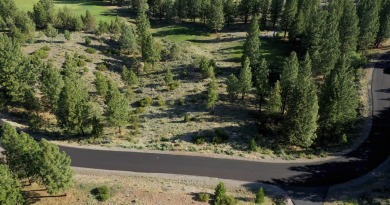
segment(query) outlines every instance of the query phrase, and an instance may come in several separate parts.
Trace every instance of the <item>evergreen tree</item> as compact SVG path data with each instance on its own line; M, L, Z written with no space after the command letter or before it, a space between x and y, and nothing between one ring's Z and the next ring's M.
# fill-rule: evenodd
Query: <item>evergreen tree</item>
M340 48L341 53L347 54L356 51L357 47L359 33L359 29L358 25L359 23L359 19L357 15L356 7L352 1L350 0L344 0L343 4L343 11L340 20L339 26Z
M164 77L165 84L169 85L170 84L173 82L173 75L170 69L168 68Z
M259 1L260 5L260 10L261 14L260 23L262 29L266 30L267 26L267 21L269 13L270 7L270 0L261 0Z
M146 35L146 34L150 28L150 23L148 18L146 14L147 8L148 10L148 4L147 6L146 0L140 0L138 10L138 15L136 20L137 24L137 32L139 40L139 42L142 42Z
M158 62L160 61L160 51L157 46L156 42L154 40L150 31L147 31L144 36L142 41L141 48L142 52L142 57L144 61L153 65Z
M126 66L123 66L122 69L122 77L125 82L130 86L134 86L138 85L139 81L138 77L137 76L133 70L128 70Z
M358 14L360 21L359 20L360 33L358 42L358 46L359 50L364 50L375 43L375 39L377 34L379 30L379 18L380 2L382 1L376 0L359 0L357 4L357 8Z
M269 102L268 108L269 106L269 111L273 113L280 113L282 110L282 103L281 90L279 81L278 80L275 84L275 85L271 92Z
M67 30L65 30L64 33L64 37L68 42L71 38L71 33Z
M239 3L238 9L240 14L244 16L244 23L247 24L249 18L249 14L250 16L252 9L253 11L253 5L254 7L255 1L253 0L241 0Z
M58 103L58 108L56 114L58 121L59 125L63 128L69 133L75 132L80 133L84 135L85 133L84 131L86 126L88 125L89 107L89 97L88 90L85 85L83 81L75 74L70 74L70 76L66 76L64 82L64 86L60 94L60 97Z
M242 100L244 100L246 94L249 93L249 92L252 87L252 73L250 67L250 63L249 58L246 58L241 69L239 77L240 87L240 91L242 95Z
M45 9L41 3L39 2L36 4L34 4L33 9L32 17L35 23L38 28L43 28L47 26L49 20L48 19L47 13Z
M269 83L268 79L269 75L269 70L268 65L265 59L263 58L257 69L255 69L254 78L255 76L255 82L256 94L258 101L259 105L259 109L261 112L262 104L263 102L268 93L269 89Z
M304 16L302 11L299 11L297 15L290 26L289 35L288 37L290 41L295 41L298 39L296 38L301 38L303 33L304 33L305 27Z
M237 10L237 6L236 1L232 0L225 0L223 4L224 13L225 17L225 22L227 22L228 26L229 28L230 26L230 25L234 20L235 16L236 18Z
M340 54L339 31L338 32L339 25L337 17L336 12L332 12L327 15L324 29L321 35L322 37L320 41L320 45L319 56L315 64L317 68L319 74L324 76L328 75L335 65Z
M271 16L272 28L275 28L276 24L281 16L283 12L283 10L284 0L272 0L271 7Z
M57 108L57 104L59 99L60 94L64 85L64 82L60 73L58 69L56 68L51 64L47 64L42 70L40 84L40 91L42 92L47 105L51 108L52 112L56 112Z
M87 8L85 16L82 16L82 20L84 27L85 30L88 31L94 31L96 27L95 17L94 16L93 17L91 13Z
M96 76L95 83L96 88L97 92L97 94L104 98L107 96L108 90L108 79L100 72L96 72L95 75Z
M206 21L209 14L210 9L211 5L211 0L201 0L201 15L203 20L203 24L206 25ZM180 11L179 9L178 11Z
M22 187L19 182L16 178L14 174L10 171L6 165L0 165L0 204L7 205L23 204L24 200L22 195L21 192L21 187Z
M390 0L382 0L382 4L380 12L379 26L379 30L376 36L376 40L375 45L377 47L385 40L388 38L390 38Z
M222 29L224 25L225 21L224 17L223 4L222 0L211 0L210 13L209 12L208 24L209 28L216 32L216 33Z
M336 66L326 80L322 92L320 104L320 123L321 127L320 132L322 139L320 141L326 144L339 141L341 136L345 130L349 128L356 118L358 106L358 94L354 83L355 78L348 61L345 56L342 56Z
M122 25L121 31L122 31L121 35L119 39L119 43L121 47L122 50L128 53L134 53L134 52L136 49L136 40L134 32L131 26L124 23Z
M286 131L289 141L294 145L303 147L307 147L311 146L313 142L317 137L316 132L317 128L318 112L319 107L318 105L317 90L313 81L311 78L311 63L310 58L307 53L299 71L298 78L299 79L296 84L293 91L291 100L289 102L289 107L286 118Z
M240 91L240 87L239 85L240 83L236 76L233 74L231 74L228 78L226 82L227 86L227 92L229 97L231 101L233 101L237 98Z
M263 187L261 187L256 193L255 203L257 204L261 204L265 203L265 193Z
M218 91L218 87L217 82L215 78L214 77L210 83L209 83L207 91L207 104L206 102L207 109L210 109L210 111L213 115L215 111L215 105L218 100L218 95L219 97Z
M245 43L244 44L243 55L242 59L244 60L247 58L249 58L251 66L252 65L253 66L257 64L260 56L260 31L258 23L258 17L254 16L251 20L248 30Z
M292 91L294 90L297 83L298 74L299 66L298 58L296 53L292 52L290 56L284 63L283 70L280 79L282 99L282 113L285 113L287 109L287 105L289 104L290 99L292 96Z
M281 26L285 33L284 34L285 38L286 37L286 33L291 29L291 25L292 25L298 13L298 0L287 0L285 5L281 21Z
M227 190L224 183L222 182L220 182L215 189L215 201L220 201L224 198L225 198Z
M118 128L119 134L122 134L122 130L121 128L127 124L129 120L129 112L130 114L129 107L129 103L127 98L121 93L120 92L118 88L111 82L110 84L109 82L109 95L107 96L106 105L107 105L105 113L107 117L107 119L111 126L119 127Z
M46 29L45 31L45 35L49 38L51 38L51 42L52 42L54 38L58 35L58 30L53 27L52 24L48 24Z
M40 143L41 148L40 165L40 172L41 180L42 184L46 187L49 194L57 194L62 193L68 190L72 184L73 180L73 172L70 166L71 160L64 152L60 152L58 146L50 143L43 138Z

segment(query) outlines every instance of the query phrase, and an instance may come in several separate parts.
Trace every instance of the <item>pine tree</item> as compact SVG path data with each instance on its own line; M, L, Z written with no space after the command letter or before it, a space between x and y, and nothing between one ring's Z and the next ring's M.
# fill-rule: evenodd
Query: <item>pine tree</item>
M238 10L240 14L244 16L244 23L247 24L249 18L249 14L250 16L252 9L253 11L253 5L254 7L255 1L253 0L241 0L239 3Z
M286 38L286 33L291 29L291 25L292 25L298 13L298 0L287 0L285 5L281 21L281 26L284 31L284 35Z
M158 62L160 61L160 50L158 49L150 31L147 31L144 36L142 42L141 47L142 53L141 51L143 60L153 65Z
M225 1L223 5L225 18L225 22L227 22L228 26L229 28L230 26L230 25L234 20L235 16L236 18L237 10L237 6L236 1L232 0L225 0Z
M22 195L21 192L21 187L22 187L17 179L14 174L10 171L6 165L0 165L0 204L6 205L23 204L24 200Z
M261 187L256 193L255 203L258 204L263 204L265 201L265 193L263 187Z
M248 30L245 43L244 44L243 55L242 59L244 60L247 58L249 58L251 66L252 65L256 65L258 62L260 55L260 31L258 23L258 17L254 16L251 20Z
M298 74L299 66L298 58L296 53L292 52L290 56L284 63L283 70L280 79L282 99L282 113L285 113L287 109L287 105L289 104L290 99L292 96L292 91L294 90L297 83Z
M48 18L47 13L44 8L43 5L39 2L33 6L33 11L32 16L34 21L38 28L42 28L46 27L48 23Z
M294 42L295 40L296 42L297 38L301 38L303 33L304 33L305 27L304 16L302 11L299 11L297 15L290 26L289 34L288 36L289 40Z
M127 124L129 120L129 112L130 114L129 108L130 108L128 100L111 81L109 84L109 94L107 97L106 104L107 106L105 112L107 119L111 126L119 127L118 128L119 134L122 134L122 130L121 128Z
M319 107L318 105L317 90L313 81L311 78L311 63L310 58L307 53L303 62L301 65L298 76L298 80L292 94L292 98L289 102L289 108L287 113L285 125L286 131L287 136L291 144L306 148L312 145L313 142L317 137L316 133L317 129L318 111Z
M58 108L56 114L58 121L59 125L63 128L69 133L76 132L80 134L85 134L84 132L85 128L88 124L89 108L89 97L88 90L85 86L84 82L75 74L70 74L70 76L66 76L64 82L64 86L60 94L60 97L58 103Z
M378 3L382 1L374 0L359 0L357 6L358 15L360 20L359 22L360 32L358 43L358 46L359 50L364 50L375 43L375 39L377 34L379 30L379 17L380 3Z
M136 40L134 32L131 26L124 23L123 22L121 30L122 32L118 42L119 42L120 45L122 50L128 53L134 53L134 52L136 49Z
M380 12L379 26L379 30L376 36L375 48L376 47L378 48L381 43L388 38L390 38L390 0L382 0L382 4Z
M339 25L337 17L336 12L332 12L327 15L325 26L321 35L319 54L319 58L317 59L315 64L317 69L318 74L325 76L329 74L334 67L340 54L339 31L338 32Z
M240 83L236 76L233 74L231 74L228 78L226 82L227 86L227 92L230 99L232 101L236 100L240 91L240 87L239 85Z
M165 84L169 85L170 84L173 82L173 75L170 69L168 68L164 77Z
M95 75L96 76L95 83L96 88L97 92L97 94L104 98L107 96L108 90L108 79L100 72L96 72Z
M56 68L51 64L47 64L47 65L43 67L41 75L40 84L40 90L43 94L44 98L47 102L46 104L50 107L53 113L56 112L57 108L57 104L59 99L60 94L64 85L64 82L60 73L58 69Z
M357 47L359 33L359 29L358 25L359 23L359 19L357 15L356 7L352 1L350 0L344 0L343 4L343 12L341 16L339 26L340 48L341 53L347 54L356 51Z
M67 30L65 30L64 33L64 37L68 42L71 38L71 33Z
M48 24L46 29L45 31L45 35L49 38L51 38L51 42L52 42L54 38L58 35L58 30L53 27L52 24Z
M268 93L269 89L269 83L268 79L269 75L269 70L268 65L265 59L263 58L257 69L255 69L254 78L255 76L255 82L256 94L258 101L259 105L259 109L261 112L262 104L263 102Z
M133 70L129 70L126 66L123 66L122 69L122 78L128 85L132 87L133 86L135 86L139 84L139 80L137 76Z
M41 149L40 173L42 184L46 187L49 194L57 194L62 193L68 190L71 186L73 182L73 171L70 166L71 160L64 152L60 152L58 146L50 143L43 138L40 143Z
M282 110L282 101L281 92L280 83L278 80L275 84L275 85L271 92L270 96L269 103L268 107L270 112L275 113L280 113Z
M218 87L217 82L215 78L214 77L210 83L209 83L207 91L207 101L206 105L207 109L210 109L210 111L213 115L215 111L215 105L218 100L218 95L219 97L218 91Z
M147 8L148 10L148 4L147 6L146 0L140 0L139 3L137 21L137 32L139 40L139 42L142 42L142 40L145 36L147 31L150 30L150 23L146 14Z
M246 58L241 69L239 77L240 87L240 91L242 95L242 100L244 100L246 94L249 93L249 92L252 87L252 73L250 67L250 63L249 58Z
M210 13L209 12L208 24L209 28L216 32L216 33L222 29L224 25L225 21L224 16L223 5L222 0L211 0Z
M335 68L328 77L325 82L322 92L320 104L320 133L322 138L320 141L326 144L339 141L345 130L349 128L356 118L359 101L357 91L355 87L355 78L349 64L348 59L344 56L342 56Z
M220 182L215 189L215 201L222 200L224 198L225 198L227 190L224 183L222 182Z
M270 7L270 0L261 0L259 1L260 5L260 11L261 15L260 22L261 28L265 30L267 29L267 21L269 13Z
M83 15L82 20L84 27L84 29L87 31L94 31L96 27L95 17L94 16L93 17L91 13L87 8L86 12L85 17Z
M272 28L275 28L276 24L281 16L283 11L284 0L272 0L271 7L271 16Z

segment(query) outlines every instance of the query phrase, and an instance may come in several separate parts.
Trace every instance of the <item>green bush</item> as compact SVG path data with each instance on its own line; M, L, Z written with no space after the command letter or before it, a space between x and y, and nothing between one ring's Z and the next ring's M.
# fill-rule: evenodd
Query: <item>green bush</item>
M250 146L249 144L250 151L255 152L259 151L258 150L258 148L255 138L252 138L250 142Z
M184 118L184 122L186 122L186 123L190 121L191 119L189 115L187 114L185 114Z
M263 188L262 187L257 191L256 195L255 202L257 204L263 204L265 201L265 193Z
M79 58L85 60L86 58L86 56L84 55L80 55Z
M192 141L194 144L200 145L206 143L206 137L201 135L195 135L197 136L193 136Z
M153 101L154 100L150 97L146 97L144 98L139 101L139 106L142 107L147 107L151 105Z
M222 197L217 197L215 200L214 204L217 205L235 205L237 204L237 200L232 196L230 195L226 195Z
M39 49L37 50L32 54L35 56L40 59L46 59L48 57L48 53L44 50L43 49Z
M214 135L212 141L214 143L218 144L226 142L230 138L229 136L224 130L220 129L215 129L214 131Z
M102 187L98 187L92 190L91 192L95 197L98 200L104 202L108 200L111 196L109 188L106 186L100 186Z
M174 90L180 85L180 81L175 80L177 81L173 81L169 84L168 88L170 91Z
M183 105L185 104L185 100L183 99L179 99L177 104L182 106Z
M166 103L162 96L160 94L157 98L157 104L162 107L166 105Z
M85 49L85 53L86 52L90 54L95 54L96 53L96 49L92 48L88 47L90 48Z
M100 71L106 71L107 69L107 67L105 63L101 63L97 65L96 69Z
M93 61L93 60L89 58L88 58L84 60L87 62L90 63L94 62Z
M210 199L210 194L206 193L198 193L197 196L197 200L201 201L202 202L208 202Z
M48 46L43 46L41 49L45 51L50 51L52 49Z
M89 37L85 37L85 43L86 45L90 45L91 43L91 39Z

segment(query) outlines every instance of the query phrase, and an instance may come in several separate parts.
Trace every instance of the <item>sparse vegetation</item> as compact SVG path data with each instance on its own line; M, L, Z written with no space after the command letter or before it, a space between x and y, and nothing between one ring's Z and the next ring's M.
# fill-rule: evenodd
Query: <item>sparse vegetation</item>
M100 186L102 187L98 187L92 190L91 191L91 192L95 197L97 200L104 202L110 199L111 198L110 189L106 186Z

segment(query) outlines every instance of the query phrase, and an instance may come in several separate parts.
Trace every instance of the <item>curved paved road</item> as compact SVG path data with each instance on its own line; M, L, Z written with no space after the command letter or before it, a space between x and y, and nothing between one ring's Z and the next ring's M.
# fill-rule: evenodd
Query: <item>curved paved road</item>
M289 163L285 164L275 163L268 163L199 157L158 154L124 152L89 150L65 147L60 147L72 158L72 166L102 169L141 172L166 173L191 175L204 176L247 181L252 182L262 182L280 185L289 190L293 186L298 198L300 196L310 197L306 191L296 191L301 187L317 187L316 190L326 194L327 186L351 180L368 172L376 167L388 157L390 153L389 147L390 143L390 75L384 72L384 67L390 67L390 61L385 61L377 64L373 74L372 94L373 96L373 126L369 138L356 150L335 159L327 161L315 163ZM383 58L390 60L390 51Z

